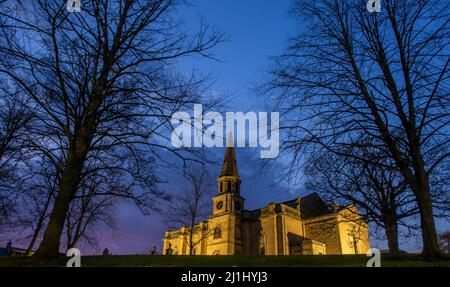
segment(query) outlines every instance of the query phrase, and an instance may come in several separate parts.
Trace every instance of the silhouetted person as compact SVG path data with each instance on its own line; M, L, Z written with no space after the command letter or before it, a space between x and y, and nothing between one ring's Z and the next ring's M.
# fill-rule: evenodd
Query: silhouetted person
M169 243L169 245L167 249L166 250L166 255L172 255L173 251L173 249L171 247L171 243Z
M7 243L6 247L8 255L9 256L11 256L12 250L12 242L10 239Z
M153 246L153 248L151 252L151 255L157 255L157 251L156 248L157 250L156 246Z
M110 254L110 253L108 249L109 248L105 248L103 251L103 256L109 256Z

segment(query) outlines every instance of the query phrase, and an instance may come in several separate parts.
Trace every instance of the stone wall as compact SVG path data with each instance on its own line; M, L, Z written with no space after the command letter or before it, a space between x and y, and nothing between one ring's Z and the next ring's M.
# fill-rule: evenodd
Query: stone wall
M338 223L336 214L329 216L324 216L317 218L312 219L304 221L305 235L306 239L310 239L324 243L326 246L326 250L327 254L342 254L340 235Z
M335 213L302 221L298 210L289 206L281 204L270 204L265 208L252 212L246 211L242 214L228 213L221 215L213 215L207 222L203 222L196 227L194 234L194 242L198 242L195 247L195 255L258 255L262 252L266 255L335 254L365 254L370 247L367 225L357 213L356 209L344 209ZM166 232L163 241L163 255L171 243L174 254L183 255L189 255L189 228L184 227L179 230ZM220 229L220 236L216 239L214 234L216 229Z

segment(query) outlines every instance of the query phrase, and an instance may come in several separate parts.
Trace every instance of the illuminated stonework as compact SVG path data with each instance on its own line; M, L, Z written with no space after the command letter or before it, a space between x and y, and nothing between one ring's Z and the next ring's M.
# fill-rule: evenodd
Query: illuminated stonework
M213 208L212 213L208 220L200 223L195 228L193 242L197 242L192 250L195 255L278 255L345 254L365 254L370 247L367 224L363 220L354 206L339 207L335 206L331 208L324 203L317 193L280 203L271 203L265 207L250 211L244 209L244 198L240 196L240 186L241 180L239 176L234 148L227 147L221 173L218 179L218 194L213 199ZM163 254L170 253L174 255L189 255L189 227L184 227L179 230L173 231L166 231L163 241Z

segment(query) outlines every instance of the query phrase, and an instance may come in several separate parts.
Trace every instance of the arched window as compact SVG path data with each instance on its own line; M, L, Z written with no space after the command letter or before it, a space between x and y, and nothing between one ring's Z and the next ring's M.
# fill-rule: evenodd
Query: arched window
M216 229L215 227L214 234L214 239L222 238L221 237L221 228L217 227Z
M227 183L227 192L231 192L231 183L229 180Z
M259 255L265 255L265 237L263 233L261 232L259 236Z

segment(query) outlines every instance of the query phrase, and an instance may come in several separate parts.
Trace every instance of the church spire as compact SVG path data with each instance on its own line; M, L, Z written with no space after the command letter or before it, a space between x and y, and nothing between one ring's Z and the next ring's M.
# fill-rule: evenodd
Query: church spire
M230 137L229 135L225 153L222 167L221 172L219 178L225 176L231 176L239 178L239 175L237 165L236 157L234 147L234 143L232 135L230 133Z
M218 188L219 194L226 193L236 194L239 195L240 191L240 185L241 181L239 176L236 158L234 147L234 143L233 138L231 132L228 138L227 146L226 148L222 167L220 175L218 178Z

